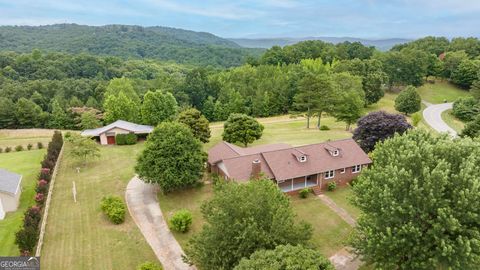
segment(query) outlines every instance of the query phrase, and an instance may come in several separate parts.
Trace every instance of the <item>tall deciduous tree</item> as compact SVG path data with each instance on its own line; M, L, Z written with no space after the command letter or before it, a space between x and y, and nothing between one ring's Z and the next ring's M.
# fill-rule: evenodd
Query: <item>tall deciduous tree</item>
M480 115L477 115L473 120L467 123L462 131L461 135L462 137L466 137L467 136L472 138L479 137L480 135Z
M154 92L149 91L145 94L143 103L141 109L141 113L143 121L146 124L154 126L164 121L170 120L174 119L178 109L177 103L174 96L168 92L163 92L158 90Z
M85 165L89 158L94 158L100 156L100 150L98 144L93 140L91 138L82 136L76 133L72 133L68 139L67 137L67 141L70 145L69 154L75 158L82 161Z
M377 143L391 137L396 133L402 134L412 127L406 120L405 116L398 114L390 114L383 111L376 111L378 112L373 112L361 118L357 123L357 127L354 131L353 138L360 146L364 151L368 152L372 151Z
M135 171L143 181L150 183L158 183L163 192L169 192L190 186L196 183L201 178L205 159L205 154L202 149L200 141L194 137L190 129L184 124L173 122L163 122L155 128L148 138L145 148L138 158L137 164L135 167Z
M16 123L16 114L15 116L16 109L15 105L11 99L0 97L0 129L10 128L14 128Z
M210 137L210 132L209 123L207 119L202 115L200 111L194 108L190 108L185 110L180 113L178 118L178 122L182 123L188 126L191 130L194 136L202 142L207 143Z
M104 118L106 123L111 123L117 120L123 120L127 121L136 122L139 120L139 109L138 105L134 101L128 98L122 91L118 96L110 95L106 98L104 105L105 114Z
M224 124L224 130L222 134L222 138L226 141L231 143L240 142L246 147L250 143L254 142L255 140L260 139L263 134L264 126L258 122L255 118L248 116L244 114L231 114L228 119Z
M480 263L480 221L478 212L480 208L480 142L468 139L452 140L446 136L434 136L423 130L417 130L385 141L377 147L373 154L374 162L372 167L364 171L353 188L354 194L353 203L362 210L363 214L359 218L351 244L366 261L374 263L376 267L386 269L476 269Z
M406 115L417 112L421 109L421 98L419 94L417 93L416 88L412 86L408 86L401 92L400 93L395 100L395 108L397 111L405 113Z
M189 260L204 269L232 269L243 258L247 258L257 250L266 249L272 249L279 245L293 244L291 245L304 244L310 239L312 232L311 226L303 222L297 222L288 197L284 195L271 180L256 180L243 184L231 182L220 184L216 187L213 199L205 203L202 207L202 213L206 222L201 232L197 234L192 238L186 251Z
M20 98L16 104L16 117L19 127L24 128L28 128L39 127L43 124L40 122L42 121L41 117L43 112L39 105L36 104L32 101L25 98Z
M140 104L140 99L137 94L133 87L131 80L128 79L123 77L124 78L116 78L111 80L108 85L104 94L105 99L106 99L110 96L117 96L121 94L119 93L123 93L136 104Z
M101 124L99 120L97 118L94 112L92 112L88 111L81 114L80 119L80 127L83 129L92 129L97 128L102 125Z
M328 259L323 256L319 251L301 246L284 245L280 245L272 250L259 250L254 253L248 258L243 258L240 262L233 270L249 270L253 269L260 270L290 270L299 269L322 270L335 270L335 269Z
M479 72L477 80L474 81L471 86L470 91L470 92L474 98L478 101L480 101L480 72Z
M71 121L67 114L61 106L58 100L54 99L51 104L52 109L52 113L50 118L49 125L51 128L58 129L65 129L69 126Z

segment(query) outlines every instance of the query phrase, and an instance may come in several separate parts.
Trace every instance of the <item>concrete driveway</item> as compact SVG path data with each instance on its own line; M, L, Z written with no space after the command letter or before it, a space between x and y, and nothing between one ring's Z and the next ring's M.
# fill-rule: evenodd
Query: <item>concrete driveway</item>
M184 253L181 247L170 231L161 211L157 198L157 188L153 185L145 183L135 176L128 184L125 196L128 208L130 214L161 263L166 270L195 270L196 268L183 262L182 257Z
M423 112L423 117L427 124L431 126L435 130L441 133L447 133L454 138L457 137L457 132L445 123L441 116L442 113L447 110L452 109L453 103L432 104L424 103L428 106Z

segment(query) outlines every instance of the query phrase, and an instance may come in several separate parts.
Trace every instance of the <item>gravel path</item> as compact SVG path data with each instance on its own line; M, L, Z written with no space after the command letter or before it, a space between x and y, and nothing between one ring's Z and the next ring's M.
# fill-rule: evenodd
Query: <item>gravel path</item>
M182 249L170 231L161 211L157 198L157 188L153 185L145 183L135 176L128 184L125 196L127 204L130 214L161 263L166 270L195 270L196 268L183 262L182 257L184 253Z
M427 124L431 126L435 130L441 133L447 133L454 138L457 137L457 132L445 123L441 116L442 113L447 110L452 109L453 103L431 104L424 102L428 107L423 111L423 117Z

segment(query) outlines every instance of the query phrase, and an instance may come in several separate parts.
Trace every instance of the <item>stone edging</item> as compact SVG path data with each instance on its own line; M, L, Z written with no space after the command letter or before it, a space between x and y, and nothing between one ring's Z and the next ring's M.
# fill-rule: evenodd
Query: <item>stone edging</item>
M54 169L51 180L49 184L49 189L46 202L45 204L44 213L42 217L42 222L40 231L39 238L37 245L35 256L40 256L43 243L43 240L47 223L48 213L52 195L55 181L61 161L61 160L63 156L64 147L65 143L63 143L62 146L61 150L58 156Z

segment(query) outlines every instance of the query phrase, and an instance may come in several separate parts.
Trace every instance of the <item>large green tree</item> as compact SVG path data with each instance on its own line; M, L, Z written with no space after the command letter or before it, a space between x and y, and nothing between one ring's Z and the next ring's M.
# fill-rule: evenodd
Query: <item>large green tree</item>
M191 131L186 125L175 122L163 122L155 128L149 136L144 149L138 158L135 168L136 172L143 181L150 183L157 183L165 193L190 186L196 183L201 177L203 172L205 157L200 141L196 139Z
M61 106L58 100L54 99L51 104L52 110L51 116L50 118L49 125L51 128L58 129L66 129L70 127L71 123L71 118L69 118L67 114Z
M67 141L70 145L68 154L70 155L86 164L88 160L100 156L100 151L98 143L91 139L92 138L82 136L76 133L71 133L71 134Z
M10 128L14 128L16 124L16 107L12 100L7 98L0 97L0 129Z
M158 90L154 92L149 91L145 94L143 103L141 107L141 113L142 119L144 123L150 125L155 126L164 121L172 120L174 119L178 109L177 103L174 96L171 93Z
M471 121L466 124L460 135L463 137L467 137L466 136L473 138L478 137L480 136L480 114L479 114Z
M462 87L467 89L471 86L474 81L478 79L478 77L480 69L480 60L472 60L466 59L461 62L453 72L451 76L452 82Z
M88 111L81 114L80 118L80 122L79 124L82 129L92 129L100 127L101 125L100 121L97 118L94 112L92 112Z
M480 142L467 139L452 140L446 136L436 136L422 130L416 130L403 135L398 135L378 145L373 153L374 163L369 169L364 171L353 188L354 193L353 202L363 213L358 220L351 244L363 259L382 269L477 269L480 264L480 221L479 217L480 201Z
M336 270L329 260L322 255L319 251L301 246L284 245L280 245L272 250L259 250L254 253L248 258L243 258L240 262L233 270L250 270L252 269L259 270Z
M207 143L210 137L210 129L208 120L202 115L200 111L194 108L190 108L183 111L179 114L178 118L178 122L182 123L188 126L191 130L194 136L202 142Z
M109 96L117 96L121 93L123 93L130 99L134 102L138 104L140 103L140 99L134 88L131 80L123 77L124 78L116 78L111 80L108 85L104 94L106 100Z
M421 109L421 98L417 91L416 92L416 88L412 86L408 86L402 91L400 93L396 98L395 101L395 108L397 111L405 113L406 115L417 112Z
M122 92L118 96L110 95L106 98L104 105L105 114L104 115L104 119L106 123L111 123L117 120L123 120L133 122L137 122L139 119L139 108L137 104L133 100L128 97Z
M32 101L25 98L20 98L16 104L16 108L15 112L17 121L20 128L25 128L42 127L42 116L43 112L40 106L36 104Z
M240 142L246 147L250 143L254 142L255 140L260 139L263 134L264 126L261 124L254 118L244 114L231 114L228 118L224 125L224 130L222 134L222 138L226 141L231 143Z
M306 244L312 234L312 229L309 224L297 221L294 213L291 207L289 198L270 180L255 180L242 185L234 182L222 183L216 187L213 198L202 206L202 213L206 223L201 231L190 240L186 253L189 260L203 269L232 269L243 258L247 258L257 250L266 249L272 249L279 245L293 244L291 245Z

